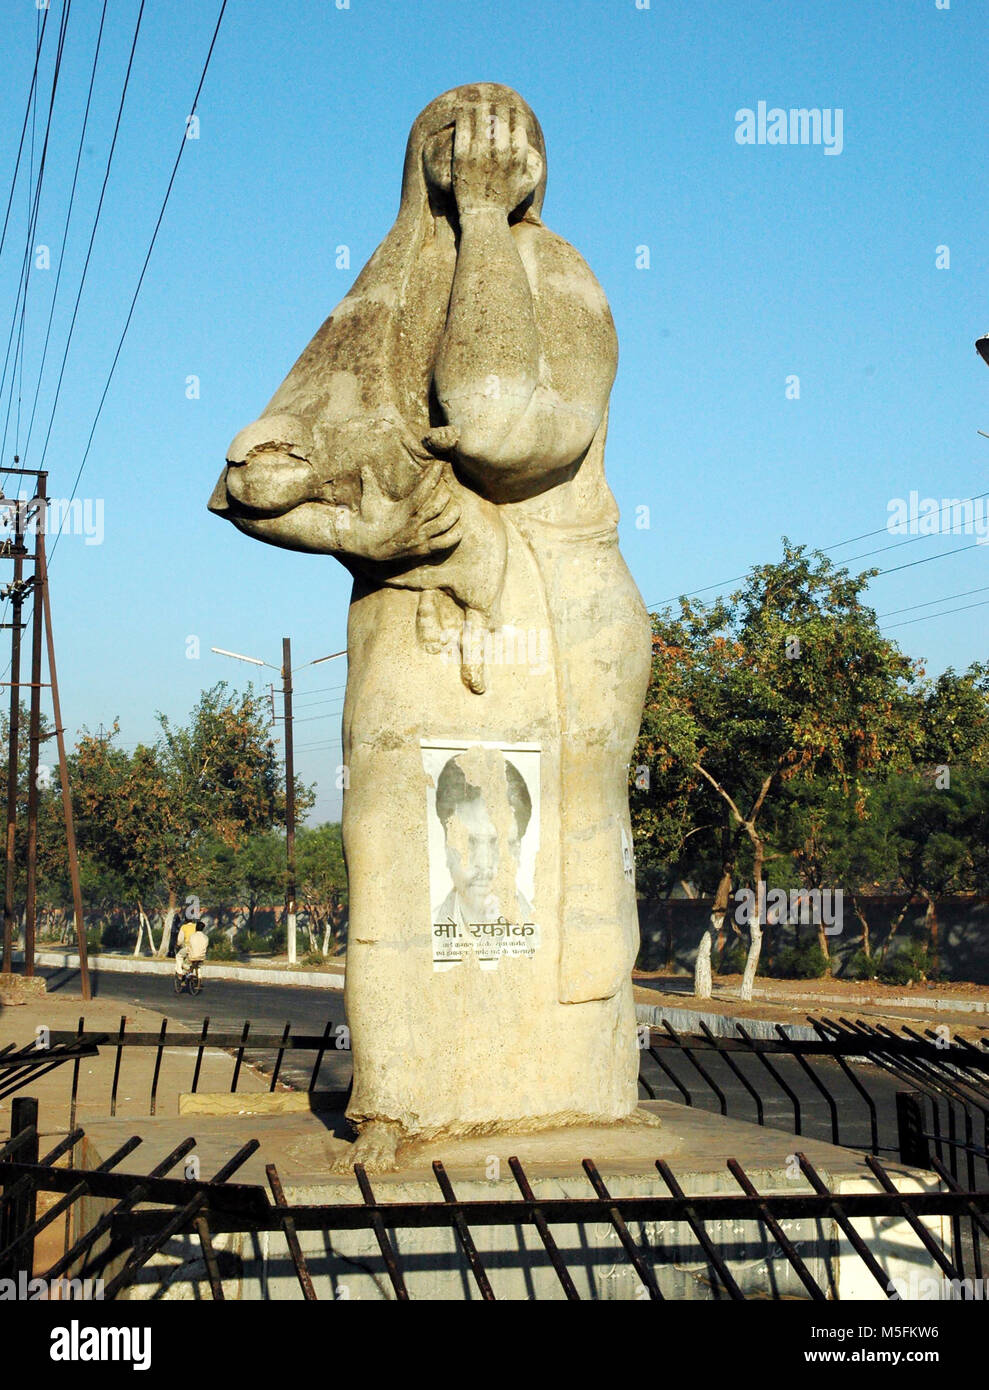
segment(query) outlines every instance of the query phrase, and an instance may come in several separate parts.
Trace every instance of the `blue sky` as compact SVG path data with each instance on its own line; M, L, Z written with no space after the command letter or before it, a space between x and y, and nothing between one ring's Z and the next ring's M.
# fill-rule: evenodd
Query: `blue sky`
M499 0L499 4L382 0L229 0L199 107L199 139L186 141L179 173L78 489L104 528L100 545L66 533L51 564L52 599L65 716L70 729L120 720L126 745L153 735L156 708L181 718L206 684L249 679L251 669L209 653L214 644L279 663L282 635L291 635L297 664L344 647L350 579L334 561L257 546L204 510L231 437L258 414L314 331L341 298L395 217L406 133L419 110L443 89L483 79L516 86L543 122L550 162L544 220L579 248L605 287L618 327L622 358L612 399L607 471L622 512L622 548L648 604L725 581L779 555L781 535L821 548L884 527L892 498L970 498L989 486L989 377L972 344L989 326L984 193L984 58L989 28L984 0L863 0L857 3L681 0ZM3 460L38 468L50 419L49 492L67 497L79 466L177 152L219 9L219 0L146 0L120 132L57 407L51 409L138 12L138 0L110 0L67 243L62 236L102 1L72 0L33 245L50 247L50 269L30 264L23 350ZM879 536L831 552L838 561L906 539L913 543L854 564L925 562L873 580L871 600L899 640L932 671L988 658L989 606L933 618L928 615L989 599L989 591L934 604L989 585L989 547L968 536ZM297 674L299 772L320 785L316 817L335 815L342 660ZM0 90L0 214L6 207L31 75L38 13L33 0L3 0L6 81ZM843 111L843 150L830 157L821 145L739 145L735 112L758 104ZM31 128L0 264L0 353L6 348L27 232ZM33 164L40 158L62 0L52 0L42 57ZM58 263L63 267L34 429L26 439ZM349 247L351 270L335 267L340 245ZM800 399L786 399L790 376L799 377Z

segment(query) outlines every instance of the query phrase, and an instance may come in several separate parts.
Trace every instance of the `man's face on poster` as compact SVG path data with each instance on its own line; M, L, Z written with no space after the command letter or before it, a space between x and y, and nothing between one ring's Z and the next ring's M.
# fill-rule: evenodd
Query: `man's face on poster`
M479 922L490 920L490 914L498 915L498 904L491 899L500 861L499 836L483 798L478 797L460 803L446 825L446 859L449 872L458 896L473 920ZM518 858L518 844L514 841L507 847L516 865Z

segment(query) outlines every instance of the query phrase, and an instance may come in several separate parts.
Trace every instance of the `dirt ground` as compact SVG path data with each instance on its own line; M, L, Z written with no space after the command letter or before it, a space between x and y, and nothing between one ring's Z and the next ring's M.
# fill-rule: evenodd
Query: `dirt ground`
M859 982L832 979L808 980L756 979L753 1001L744 1003L737 998L742 976L716 976L711 1000L694 997L692 976L636 971L633 975L636 1003L664 1005L737 1017L788 1023L805 1023L808 1017L837 1019L843 1015L861 1019L873 1026L883 1023L894 1028L909 1026L920 1032L943 1023L969 1039L989 1038L989 987L961 982L896 986L870 981ZM983 1005L983 1009L973 1011L971 1004Z

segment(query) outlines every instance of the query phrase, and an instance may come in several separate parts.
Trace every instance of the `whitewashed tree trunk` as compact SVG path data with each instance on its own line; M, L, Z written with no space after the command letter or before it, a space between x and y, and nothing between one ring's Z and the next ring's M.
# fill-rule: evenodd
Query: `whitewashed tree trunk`
M167 951L170 940L172 927L176 916L178 915L178 911L177 907L169 907L165 912L161 938L156 953L158 957L163 958L167 956Z
M739 997L743 1000L750 1001L753 996L753 987L762 946L762 926L765 908L765 885L762 879L760 862L759 867L759 876L756 882L756 897L755 910L750 923L750 942Z
M711 958L713 943L721 930L728 906L731 892L732 876L730 867L724 867L716 892L710 915L710 926L705 931L702 937L695 962L694 983L694 992L696 997L706 999L712 998L712 979Z
M700 942L695 963L694 982L694 996L701 999L710 999L712 995L712 979L711 958L713 939L712 931L716 930L712 915L712 927L705 930Z

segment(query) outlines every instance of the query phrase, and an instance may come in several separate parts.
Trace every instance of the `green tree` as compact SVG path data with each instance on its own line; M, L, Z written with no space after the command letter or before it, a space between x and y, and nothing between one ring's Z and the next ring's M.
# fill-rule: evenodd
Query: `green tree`
M751 998L765 918L765 871L774 819L792 782L817 778L830 785L853 786L879 763L902 758L917 738L913 664L878 629L875 614L860 597L873 570L854 577L821 554L785 542L782 561L754 567L742 589L710 605L681 598L679 615L654 615L654 669L634 764L658 763L659 775L644 789L632 787L632 806L638 832L648 829L650 815L668 830L663 850L685 844L690 832L714 836L719 869L711 928L721 927L741 860L754 888L749 943L741 997ZM695 989L701 997L709 996L712 931L707 930L698 953ZM654 803L669 791L671 780L690 811L677 824Z
M325 957L338 949L346 919L348 900L347 879L343 853L341 827L338 823L327 823L313 828L303 827L298 834L296 843L299 890L307 912L311 950L319 949Z

